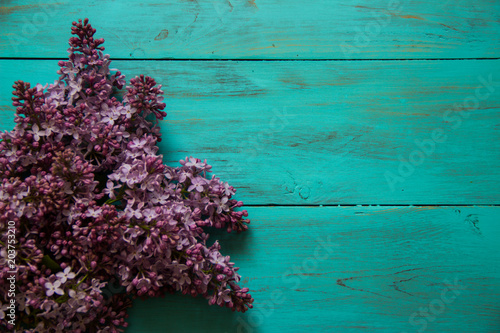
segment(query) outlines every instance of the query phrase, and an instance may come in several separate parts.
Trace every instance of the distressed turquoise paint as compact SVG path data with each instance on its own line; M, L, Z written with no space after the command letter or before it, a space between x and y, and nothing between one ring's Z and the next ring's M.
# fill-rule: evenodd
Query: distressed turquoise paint
M40 1L36 0L7 0L0 3L0 51L4 57L64 57L69 33L68 24L77 18L90 17L102 37L106 36L108 51L116 58L193 58L312 59L362 59L459 58L498 57L500 43L500 2L495 0L455 1L372 0L346 1L318 0L305 2L298 0L216 0L212 1L164 0L81 1L59 0Z
M490 96L457 120L443 119L444 113L474 94L481 77L500 81L500 60L457 60L464 58L499 58L500 4L497 0L457 1L401 1L400 10L389 9L389 1L229 1L89 1L77 3L64 0L47 2L4 0L0 6L0 57L14 58L0 61L0 130L13 128L10 86L17 79L43 84L57 79L57 61L42 58L65 58L70 21L89 16L112 57L130 60L113 63L129 77L149 73L165 86L168 117L162 124L164 139L159 148L169 165L188 155L209 159L216 174L238 188L237 198L248 204L268 206L248 208L252 222L250 232L234 236L217 231L211 239L220 239L224 253L232 256L244 278L242 284L253 289L256 309L245 314L234 314L225 309L209 306L205 300L176 295L135 303L127 332L377 332L415 332L426 323L425 332L496 332L500 330L499 207L487 206L500 201L500 85L491 86ZM415 140L429 139L436 128L443 128L448 136L417 168L391 191L383 174L387 171L398 173L399 155L407 159L416 148ZM456 60L311 62L139 61L135 58L242 59L452 59ZM465 289L431 321L418 316L411 326L410 315L439 301L447 283L456 279ZM321 262L308 261L322 241L337 243ZM385 204L406 206L365 207L279 207L285 205ZM377 18L388 21L365 42L359 31L376 27ZM50 20L27 27L25 21L42 20L45 14ZM466 207L439 207L443 204L460 204ZM15 60L22 57L40 57L36 60ZM437 204L412 208L411 204Z
M239 272L244 276L243 284L254 290L255 304L254 314L233 314L228 310L207 308L205 300L169 294L163 299L144 302L137 300L131 314L130 332L250 332L269 333L292 332L416 332L422 325L411 325L408 318L421 307L428 307L433 300L440 299L447 280L451 282L458 278L458 284L466 288L432 321L428 323L425 332L495 332L499 329L500 297L498 286L500 282L499 207L304 207L255 207L248 210L254 222L248 234L228 235L221 233L211 238L220 240L223 252L231 255L231 259L241 268ZM328 244L318 256L321 260L308 260L323 243Z
M165 139L159 145L166 162L172 164L189 155L205 158L212 164L215 174L230 182L239 189L238 197L248 204L500 204L500 60L468 61L420 61L348 62L194 62L116 61L112 63L130 78L140 73L152 75L165 87L168 117L161 125ZM6 110L10 97L6 93L14 79L19 78L34 82L46 82L56 79L57 60L27 61L0 60L1 84L0 106ZM475 96L475 88L490 75L497 83L487 99L480 102L476 110L469 110L461 116L457 111L446 117L446 112L455 109L454 105ZM414 140L431 140L435 128L443 130L446 140L435 144L412 173L400 168L400 158L420 162L418 155L423 149ZM391 187L386 178L387 171L401 178ZM483 87L479 93L487 95L489 90ZM4 112L2 117L10 117L11 112Z

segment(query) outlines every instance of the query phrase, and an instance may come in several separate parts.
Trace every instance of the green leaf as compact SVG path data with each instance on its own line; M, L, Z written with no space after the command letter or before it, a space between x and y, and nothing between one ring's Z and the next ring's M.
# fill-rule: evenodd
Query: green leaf
M62 271L62 269L59 264L52 259L49 255L44 255L44 257L42 259L42 264L51 269L53 272Z

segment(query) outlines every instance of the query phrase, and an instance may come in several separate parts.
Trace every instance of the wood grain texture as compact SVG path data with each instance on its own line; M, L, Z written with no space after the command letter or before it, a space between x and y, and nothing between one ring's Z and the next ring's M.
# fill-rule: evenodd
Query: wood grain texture
M56 80L57 61L43 58L65 58L71 21L87 16L105 42L106 52L121 60L112 64L130 78L139 74L151 75L165 87L168 117L162 124L163 141L159 144L165 163L172 164L189 155L209 160L215 174L238 189L236 198L254 206L247 208L252 221L249 232L237 235L214 231L210 240L220 239L223 253L231 256L255 299L255 309L242 315L209 305L205 299L168 294L164 299L137 300L130 313L128 333L165 332L254 333L353 332L458 332L491 333L500 331L500 206L500 189L500 60L480 60L476 58L500 58L500 2L496 0L404 0L290 1L228 0L152 0L134 1L4 0L0 2L0 58L13 58L0 61L0 130L12 129L13 109L10 105L10 87L16 79L42 84ZM382 204L407 206L312 207L307 205L334 205ZM292 61L306 59L377 60L385 61ZM216 59L281 60L289 61L195 61ZM393 62L386 59L423 59ZM161 61L157 59L178 59L190 61ZM306 207L288 207L272 205L302 205Z
M473 58L498 57L500 49L500 2L496 0L448 1L420 0L356 0L341 1L319 0L306 2L295 0L281 1L227 0L201 1L176 0L112 1L94 0L77 2L68 0L3 0L0 5L0 54L5 57L65 57L71 21L88 16L100 35L107 40L107 50L116 58L159 58L220 59L234 58L257 59L393 59L426 58Z
M170 165L189 155L209 160L215 174L238 188L238 198L250 204L500 204L500 60L468 61L312 62L225 62L116 61L112 64L130 77L142 73L152 75L165 87L168 117L161 125L164 139L159 145L165 161ZM7 107L11 99L7 94L13 81L21 78L31 82L50 82L56 78L57 60L40 61L0 60L0 104L3 109L0 120L2 130L11 128L12 108ZM475 105L476 88L491 78L495 83L479 89L480 97L486 97ZM435 129L442 130L445 140L432 141ZM404 163L412 163L411 169Z
M226 309L208 307L206 300L168 294L165 299L137 301L131 312L129 332L206 332L209 326L211 332L254 332L265 333L298 332L416 332L425 326L425 332L497 332L500 327L500 247L498 241L500 236L499 207L325 207L321 208L279 207L253 207L249 211L252 222L250 232L237 235L218 234L211 239L220 239L223 252L229 254L244 278L243 285L252 289L256 308L244 314L235 314ZM456 287L457 296L448 289L450 285ZM419 313L426 307L430 317Z

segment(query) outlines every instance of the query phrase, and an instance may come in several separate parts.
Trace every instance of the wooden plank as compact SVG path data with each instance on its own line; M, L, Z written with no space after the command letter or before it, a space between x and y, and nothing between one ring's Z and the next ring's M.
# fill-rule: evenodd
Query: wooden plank
M107 40L107 49L114 58L175 58L218 59L236 58L295 59L368 59L459 58L498 57L500 53L500 3L496 0L456 1L360 0L340 1L318 0L306 3L298 0L282 0L256 1L252 0L176 1L150 0L96 1L77 2L66 0L7 0L0 4L0 54L4 57L65 57L71 22L79 18L89 17L101 37Z
M244 314L235 314L226 309L209 307L206 300L168 294L165 299L138 300L130 313L130 326L127 332L243 332L247 333L314 332L414 332L424 328L426 332L498 332L500 328L500 247L498 241L500 236L499 207L334 207L312 208L290 207L255 207L248 210L252 221L250 232L237 235L221 233L211 237L220 239L223 252L230 255L244 278L242 284L252 289L256 308Z
M112 63L129 77L142 73L152 75L165 87L168 117L161 125L164 136L159 148L167 163L174 164L180 159L190 155L208 160L213 166L214 173L238 188L238 198L250 204L500 204L500 60L470 61L304 62L231 62L116 61ZM34 82L49 82L57 78L57 61L24 61L2 60L0 64L0 104L5 110L10 102L11 83L18 78ZM479 90L484 99L473 105L476 87L490 79L497 83ZM10 127L11 112L2 112L2 131ZM446 140L436 140L435 129L442 130ZM454 112L455 104L468 103L464 110ZM432 142L421 148L415 141Z

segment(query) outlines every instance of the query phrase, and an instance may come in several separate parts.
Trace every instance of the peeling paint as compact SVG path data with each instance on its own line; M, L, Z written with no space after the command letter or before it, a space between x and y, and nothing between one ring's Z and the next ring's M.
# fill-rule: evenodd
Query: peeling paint
M42 6L40 5L22 5L18 6L4 6L0 7L0 15L8 15L16 11L32 9L39 8Z
M399 15L399 17L404 18L409 18L421 20L425 20L425 19L419 16L415 15Z
M246 3L249 3L247 4L253 7L258 8L255 2L255 0L250 0Z
M157 41L167 38L169 33L168 30L164 29L162 30L161 30L159 34L153 39Z

